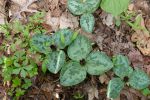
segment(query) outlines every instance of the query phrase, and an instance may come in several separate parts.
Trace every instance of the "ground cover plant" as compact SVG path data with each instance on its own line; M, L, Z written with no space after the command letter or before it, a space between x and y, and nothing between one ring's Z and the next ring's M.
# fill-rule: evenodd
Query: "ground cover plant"
M92 87L100 83L101 88L104 85L100 82L93 82L94 78L101 77L109 73L111 75L107 81L105 95L106 93L108 99L117 99L125 88L128 87L128 89L134 89L140 92L146 96L150 95L149 84L150 86L150 78L148 74L139 67L134 67L134 65L126 55L121 53L113 54L114 53L109 54L106 50L94 48L99 44L87 37L89 33L94 33L97 23L97 19L95 16L95 12L98 10L102 10L103 12L111 14L112 18L115 19L115 24L114 24L117 29L125 22L133 31L137 32L141 31L149 37L149 31L143 24L143 19L142 15L137 15L132 12L127 11L130 0L120 0L119 2L116 0L112 1L108 0L67 0L66 5L69 12L67 13L72 13L74 16L79 17L79 21L81 29L75 29L67 28L58 28L52 31L48 31L52 28L47 24L44 19L47 12L43 11L39 11L27 17L27 21L15 20L8 22L4 24L0 25L1 34L0 41L0 61L1 73L3 84L6 88L5 89L7 98L11 99L18 100L26 94L32 88L38 88L39 84L34 82L37 77L45 77L45 81L49 80L46 76L54 77L58 77L57 81L52 82L53 84L57 83L57 87L66 89L71 88L82 85L87 82L91 78ZM76 100L84 100L85 95L79 91L77 91L71 96ZM142 47L139 38L135 43L140 51ZM98 92L97 92L92 88L91 92L95 95L91 98L97 97ZM45 86L53 91L51 88L52 84ZM58 89L53 93L58 95L56 91L59 91L58 93L62 92ZM52 17L48 19L54 19L54 23L57 19ZM111 42L107 42L106 46L112 43ZM141 52L148 55L147 51L146 53ZM92 36L95 34L89 34ZM59 19L59 20L61 23L61 19ZM120 34L118 31L116 33ZM148 45L145 46L148 48ZM102 80L105 81L105 78ZM132 20L134 17L134 21ZM63 20L64 22L67 20Z

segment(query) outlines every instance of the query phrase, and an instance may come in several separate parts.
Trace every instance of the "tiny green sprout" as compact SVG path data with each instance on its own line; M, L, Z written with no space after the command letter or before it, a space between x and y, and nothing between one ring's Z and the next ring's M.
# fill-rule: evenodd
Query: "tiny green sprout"
M76 92L73 97L74 97L75 100L83 100L84 96L84 94L79 93L81 92Z

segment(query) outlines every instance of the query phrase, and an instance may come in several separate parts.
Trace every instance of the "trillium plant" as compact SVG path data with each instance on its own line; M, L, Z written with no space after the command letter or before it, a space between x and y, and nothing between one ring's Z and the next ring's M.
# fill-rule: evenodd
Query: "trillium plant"
M81 27L85 32L92 33L94 29L95 19L93 15L94 12L100 7L106 12L111 14L115 17L119 16L122 12L126 11L130 2L130 0L67 0L67 2L68 8L71 13L75 15L79 15L81 16L80 19L80 25Z
M150 79L148 75L146 73L139 69L135 69L135 71L130 65L130 63L127 57L122 55L117 55L112 58L108 57L104 52L98 51L93 50L92 46L92 42L89 39L82 35L75 32L70 29L62 29L51 35L51 36L43 34L35 34L31 39L30 44L31 48L40 53L42 53L45 55L45 59L43 62L42 67L42 71L45 73L47 70L52 73L57 74L60 70L60 84L64 86L71 86L76 85L80 83L86 79L87 74L92 75L98 75L98 76L102 75L112 69L115 73L116 77L111 80L110 81L108 85L107 96L109 98L114 99L118 97L121 91L125 85L131 86L132 88L140 90L147 88L150 84ZM129 80L124 80L127 78Z

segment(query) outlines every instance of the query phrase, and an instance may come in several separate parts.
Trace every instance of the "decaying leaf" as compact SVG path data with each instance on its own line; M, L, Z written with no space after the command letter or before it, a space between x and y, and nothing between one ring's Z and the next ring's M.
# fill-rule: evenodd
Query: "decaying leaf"
M69 13L65 12L61 14L63 15L60 16L60 23L59 27L60 29L67 28L75 29L76 28L79 26L78 18Z
M105 74L104 74L100 76L99 79L102 84L104 84L102 83L108 84L109 80L110 80L108 76Z
M132 35L131 40L136 43L136 44L138 48L142 53L144 55L150 56L150 35L145 26L144 21L144 20L140 14L138 17L141 17L141 23L140 21L141 27L144 29L140 30L135 30L135 33Z
M5 11L4 8L5 4L4 0L1 0L0 3L0 24L4 24Z
M22 0L24 1L20 0L13 0L14 3L17 3L12 6L14 8L12 9L17 8L17 11L10 10L12 11L13 18L19 19L23 18L22 17L21 13L24 12L31 12L29 13L37 12L37 10L29 9L28 7L33 3L37 1L38 0ZM19 5L19 9L18 7Z
M97 88L93 86L89 86L88 89L88 100L94 100L94 98L100 99L99 98L98 93L98 89Z
M132 38L131 38L134 43L135 41L138 48L142 53L144 55L150 56L150 36L141 31L138 31L132 35Z
M59 17L56 17L52 16L52 14L50 10L46 15L45 17L46 23L50 25L54 31L59 30L57 29L69 28L74 29L78 27L79 25L78 18L67 12L62 13Z

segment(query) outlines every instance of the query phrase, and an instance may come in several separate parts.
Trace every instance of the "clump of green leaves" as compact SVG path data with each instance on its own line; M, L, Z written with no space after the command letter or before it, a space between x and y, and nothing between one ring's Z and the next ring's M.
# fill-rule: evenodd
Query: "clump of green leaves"
M113 70L116 75L117 76L119 77L111 79L108 85L107 96L109 98L114 99L118 97L125 84L127 84L133 88L139 90L141 90L147 88L150 84L150 79L148 75L143 71L139 69L137 69L133 70L130 66L130 64L127 57L126 56L118 55L113 57L113 61L114 65ZM126 79L128 80L125 80Z
M101 8L108 13L112 14L116 19L121 13L122 13L126 11L130 2L130 0L118 0L120 1L116 0L68 0L67 2L68 8L72 14L73 13L75 15L81 15L80 21L80 25L82 29L86 32L91 33L93 32L95 20L93 15L91 14L94 13L99 6L99 4Z
M70 11L71 12L75 15L82 15L80 19L80 24L82 29L86 32L91 33L93 32L95 20L93 15L92 14L99 6L100 0L68 0L67 2L68 8Z
M136 89L141 90L147 88L150 83L150 79L146 73L139 69L133 70L127 57L122 55L117 55L112 58L112 62L111 59L103 52L97 51L93 51L92 47L91 43L92 44L90 40L84 36L79 34L79 35L71 30L67 29L62 29L64 30L60 30L50 37L52 42L47 45L49 47L55 47L55 49L49 48L50 53L45 53L45 59L42 66L43 68L43 72L46 72L47 68L51 73L57 74L60 70L60 84L64 86L70 86L78 84L83 81L86 78L87 74L94 75L101 75L108 71L112 69L117 77L118 78L114 78L109 82L108 86L107 97L113 99L117 98L124 86L127 84L132 87ZM40 39L45 40L47 39L43 39L42 35L38 40L41 40ZM38 43L33 45L38 45L42 42L35 42ZM126 78L130 79L126 81L125 80ZM67 51L65 50L66 46L67 47ZM33 36L31 40L35 38ZM33 49L37 50L36 48ZM44 44L46 43L41 43ZM42 44L41 47L43 46Z
M104 53L103 52L95 51L92 52L92 48L91 43L87 38L81 35L78 35L77 39L69 46L67 51L68 53L69 58L71 58L71 60L65 65L64 66L61 71L60 78L60 83L64 86L68 86L75 85L79 83L85 79L88 72L91 75L100 75L111 69L113 66L112 62L111 61L108 56Z
M31 78L38 74L38 70L37 65L40 60L41 62L42 56L40 56L31 49L33 48L30 48L29 43L31 34L29 33L41 33L45 32L45 30L42 26L42 23L45 21L41 18L45 17L43 12L38 12L34 15L29 17L29 19L27 23L21 23L21 21L15 20L13 22L4 24L5 25L0 25L0 30L2 30L4 37L2 44L0 47L0 51L1 51L4 53L2 57L0 59L0 66L2 66L2 75L4 84L9 83L10 83L10 87L7 89L8 93L8 95L12 96L15 99L19 99L19 97L25 93L28 88L32 85ZM36 58L32 57L33 54Z
M66 61L66 55L64 51L63 51L66 47L72 43L77 36L79 34L76 32L74 32L70 29L63 29L59 30L54 34L52 36L41 34L36 34L31 38L30 43L30 47L34 50L41 53L45 54L45 58L42 65L42 71L45 73L47 69L51 72L55 74L58 73L58 72L62 67L65 63Z
M37 66L31 59L27 57L25 51L16 51L12 56L8 57L4 57L3 63L2 66L3 70L2 68L2 75L4 79L4 84L9 81L9 82L13 84L11 84L11 88L9 90L8 88L9 94L10 95L16 97L14 98L19 98L20 96L24 94L25 90L29 88L31 85L32 84L31 79L32 77L38 74L37 70Z
M105 53L97 51L92 51L92 46L90 40L86 38L87 37L81 35L77 35L77 33L72 31L68 29L64 29L60 30L53 35L51 37L51 41L53 41L52 43L48 43L48 45L46 46L41 45L46 43L40 42L37 41L44 40L43 35L42 35L38 38L36 38L37 43L33 41L35 38L35 36L32 37L31 42L35 46L31 45L31 47L32 47L36 46L39 48L50 47L54 46L55 47L55 51L51 48L49 48L50 53L45 53L46 56L44 61L42 65L43 72L46 72L46 69L55 74L59 72L61 69L60 78L60 83L64 86L70 86L75 85L83 81L86 77L87 73L88 73L91 75L100 75L106 72L112 68L113 66L113 62L112 64L111 60ZM65 49L63 49L67 46L68 46L67 52L67 56L65 53ZM66 61L66 58L71 60ZM34 48L32 49L36 50L38 49Z

